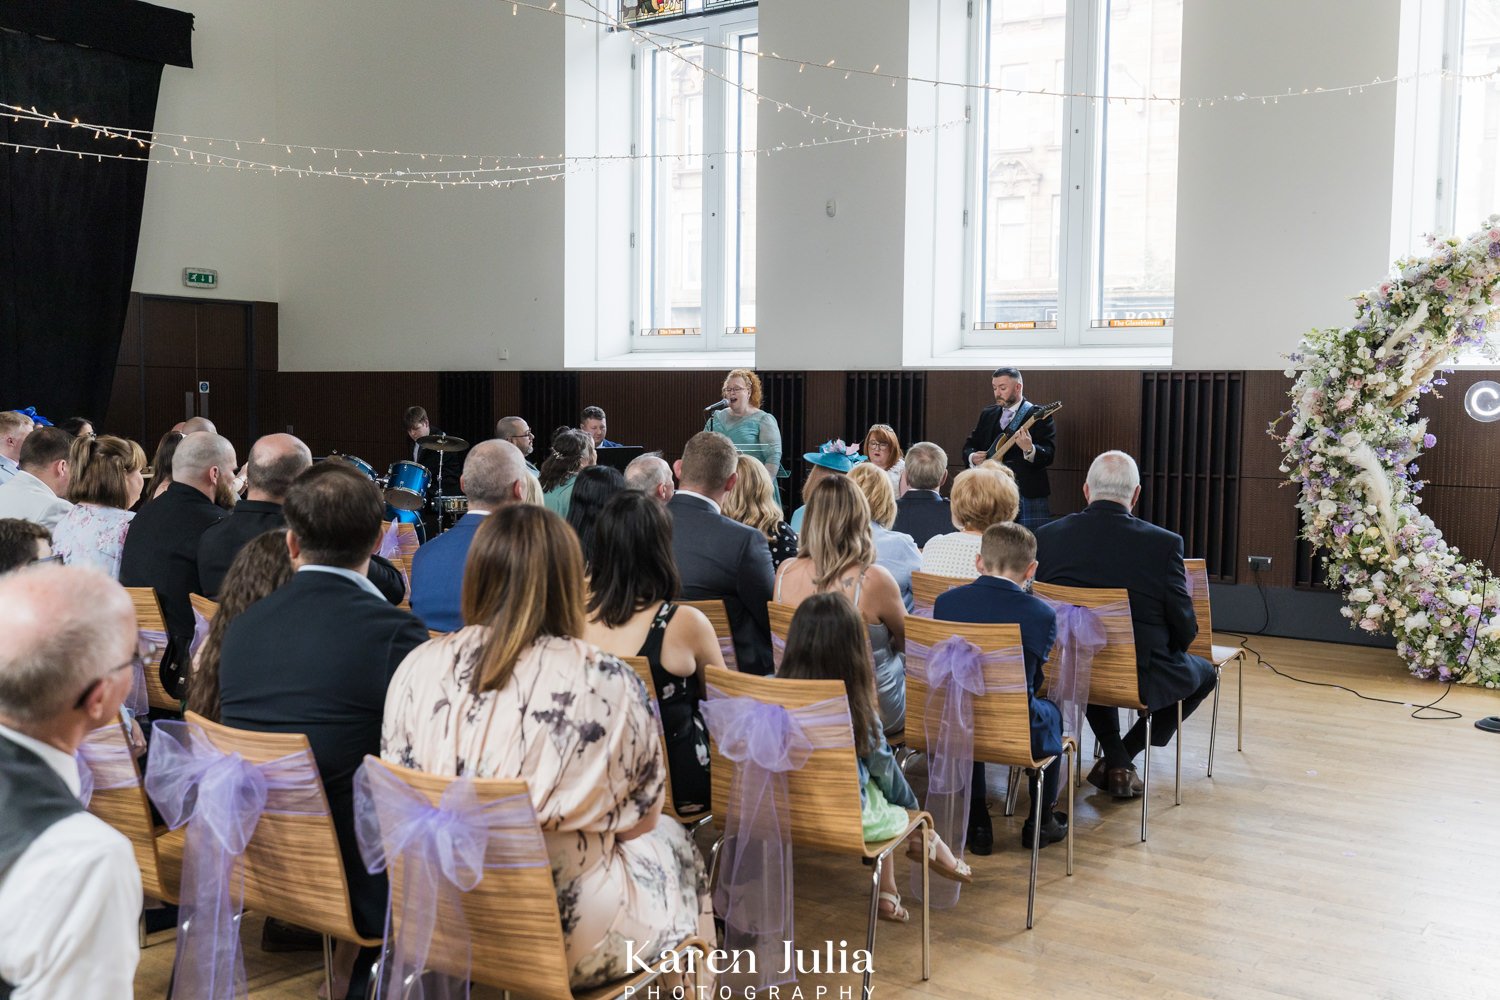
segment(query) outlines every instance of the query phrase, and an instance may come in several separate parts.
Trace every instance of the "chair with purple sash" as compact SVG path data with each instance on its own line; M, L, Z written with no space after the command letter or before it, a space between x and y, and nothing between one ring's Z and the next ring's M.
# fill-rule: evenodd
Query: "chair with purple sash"
M1056 758L1035 759L1031 753L1030 704L1019 626L1011 624L965 624L908 617L906 638L907 744L914 752L928 755L928 783L924 805L933 818L935 830L962 859L966 835L974 761L1007 765L1015 775L1021 768L1034 769L1032 800L1038 812L1033 821L1040 827L1042 803L1042 770ZM1033 840L1026 926L1032 928L1041 837ZM942 883L932 904L941 908L957 903L957 884ZM1073 825L1070 821L1067 838L1067 875L1073 874ZM1070 760L1076 756L1076 741L1064 736L1063 749ZM1073 786L1069 784L1068 816L1074 816Z
M785 650L787 638L795 612L795 606L772 601L767 604L772 646L772 658L774 669L779 672Z
M726 668L733 671L738 671L736 654L734 648L732 631L724 602L718 598L692 601L683 600L675 603L681 606L688 606L696 608L706 616L715 633Z
M867 843L863 837L859 775L846 696L842 682L760 677L707 668L708 693L702 709L710 732L713 811L725 824L709 877L715 889L715 911L725 918L725 947L753 949L760 981L735 985L776 985L783 941L794 941L792 847L809 848L857 857L873 866L866 949L873 954L881 873L893 850L918 830L926 841L932 818L922 811L908 811L909 823L901 834L883 842ZM922 909L922 980L930 979L929 907L925 900ZM862 996L868 995L870 971L864 971Z
M141 640L156 645L158 652L134 678L131 694L124 704L139 716L145 715L147 708L173 713L180 711L180 703L168 693L161 683L159 669L170 639L166 627L158 596L152 587L126 587L135 611Z
M242 907L284 920L323 935L325 979L332 995L332 942L335 938L371 948L381 941L360 936L354 926L347 880L321 780L306 737L301 734L251 732L219 725L190 712L183 723L169 724L183 756L228 769L215 761L238 759L238 780L243 782L246 767L261 773L266 800L246 838L237 868L243 883ZM153 740L146 787L170 824L174 818L163 804L164 786L155 786L151 777L161 766L158 739ZM188 821L189 833L185 870L192 868L192 814L175 818ZM184 875L182 924L189 918L186 905L194 890ZM181 767L188 777L204 764ZM179 960L181 964L184 931L179 929ZM253 794L253 777L246 784L246 794Z
M948 590L969 584L973 580L945 576L916 571L912 573L913 616L932 619L936 599Z
M87 735L77 754L84 793L81 797L87 809L130 841L141 875L144 895L175 904L179 897L184 839L183 831L167 831L154 825L139 769L123 724L117 721L94 730Z
M371 871L389 871L391 891L377 997L421 997L427 1000L467 997L469 981L527 996L571 1000L569 969L549 857L525 781L444 777L426 774L367 757L355 778L356 827L362 854ZM577 994L594 1000L639 993L662 973L658 960L651 970ZM708 947L697 939L662 942L648 953L654 958L665 949L680 955L695 951L700 964Z
M662 732L655 691L655 683L648 660L644 657L636 656L623 656L618 658L631 666L645 686L647 692L651 697L651 702L661 741L663 762L668 759L664 732ZM677 812L671 784L670 767L664 771L666 789L663 813L685 827L691 833L710 821L713 816L711 809L685 816Z
M1207 770L1207 776L1212 776L1219 704L1219 688L1223 669L1230 661L1237 661L1238 688L1237 701L1237 751L1243 751L1243 724L1245 650L1241 647L1214 644L1206 561L1202 559L1185 559L1184 563L1188 586L1198 627L1197 634L1187 651L1209 662L1215 668L1215 682Z
M1053 606L1059 617L1056 647L1060 657L1071 636L1064 634L1065 622L1077 622L1069 627L1081 633L1086 627L1092 632L1096 627L1091 618L1103 626L1104 644L1089 659L1086 704L1128 709L1146 713L1146 744L1142 771L1143 791L1142 795L1141 840L1146 842L1148 833L1151 751L1151 716L1141 694L1128 592L1121 588L1081 588L1037 582L1033 584L1033 593ZM1179 701L1176 743L1176 804L1181 804L1181 705ZM1067 703L1077 699L1057 699L1064 710L1065 732L1070 714ZM1092 616L1081 616L1067 608L1084 609ZM1056 678L1049 674L1049 696ZM1075 772L1074 785L1080 778Z

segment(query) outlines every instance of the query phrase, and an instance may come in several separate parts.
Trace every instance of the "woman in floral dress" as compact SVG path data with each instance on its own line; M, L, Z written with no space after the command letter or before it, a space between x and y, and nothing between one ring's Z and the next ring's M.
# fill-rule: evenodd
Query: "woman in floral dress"
M649 694L630 666L575 637L585 630L583 565L576 537L560 517L540 507L513 504L488 516L476 534L465 569L462 610L466 627L414 649L397 671L387 693L381 755L390 762L436 774L526 780L551 858L572 985L588 988L625 975L628 952L653 956L694 933L713 940L713 927L701 860L682 826L661 818L666 774Z

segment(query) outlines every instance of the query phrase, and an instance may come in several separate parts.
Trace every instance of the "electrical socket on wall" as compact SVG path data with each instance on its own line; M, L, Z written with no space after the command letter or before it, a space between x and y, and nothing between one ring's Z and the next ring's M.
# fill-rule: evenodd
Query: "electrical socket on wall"
M1255 556L1251 555L1248 559L1249 566L1252 572L1258 572L1270 569L1272 562L1272 557L1268 556Z

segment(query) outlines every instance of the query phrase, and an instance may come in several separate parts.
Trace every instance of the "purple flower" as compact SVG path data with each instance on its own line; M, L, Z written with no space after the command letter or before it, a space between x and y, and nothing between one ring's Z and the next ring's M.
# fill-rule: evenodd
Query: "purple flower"
M1422 547L1427 550L1433 549L1437 544L1437 539L1433 537L1425 537L1422 542Z
M1435 445L1437 440L1434 434L1428 433L1423 436L1423 447L1430 449Z
M1481 610L1478 605L1469 605L1463 612L1464 616L1471 619L1476 619L1480 616Z
M1492 242L1488 248L1488 256L1491 258L1500 258L1500 242Z

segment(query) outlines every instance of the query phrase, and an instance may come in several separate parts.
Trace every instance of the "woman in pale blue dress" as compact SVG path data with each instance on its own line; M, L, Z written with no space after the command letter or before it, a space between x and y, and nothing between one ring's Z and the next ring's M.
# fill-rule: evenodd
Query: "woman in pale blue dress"
M763 398L761 382L752 370L736 369L727 374L721 390L729 406L710 415L703 429L724 434L742 452L761 460L774 480L785 478L789 475L782 465L782 438L775 417L759 408Z

